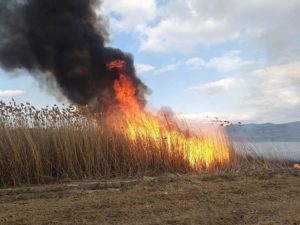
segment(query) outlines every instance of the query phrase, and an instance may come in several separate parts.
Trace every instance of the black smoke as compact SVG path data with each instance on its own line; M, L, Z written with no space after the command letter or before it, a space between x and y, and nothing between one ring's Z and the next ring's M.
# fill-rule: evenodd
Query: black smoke
M87 104L94 99L98 97L100 105L105 105L114 100L114 94L112 88L114 80L119 77L116 71L107 71L106 64L111 61L117 59L125 60L127 64L127 73L131 78L136 86L138 91L137 95L143 103L145 102L144 95L147 88L136 76L132 56L117 49L106 47L107 33L104 21L100 16L95 13L95 9L99 9L99 2L96 0L0 0L0 66L7 71L23 68L28 70L31 74L37 78L50 73L55 79L62 92L70 101L80 104Z

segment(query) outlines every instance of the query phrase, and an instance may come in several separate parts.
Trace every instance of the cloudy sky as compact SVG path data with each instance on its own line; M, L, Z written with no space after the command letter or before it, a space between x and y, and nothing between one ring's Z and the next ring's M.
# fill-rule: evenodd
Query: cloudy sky
M110 31L110 46L118 47L134 55L139 76L152 90L152 94L148 96L148 108L154 110L164 106L170 106L177 114L182 114L189 118L202 118L215 116L232 121L255 122L279 122L300 121L300 28L297 23L300 19L300 0L243 0L207 0L104 0L101 8L95 10L105 15ZM59 100L47 92L46 87L40 85L23 71L15 71L12 77L0 69L0 99L6 101L13 97L18 101L29 101L36 105L54 104Z

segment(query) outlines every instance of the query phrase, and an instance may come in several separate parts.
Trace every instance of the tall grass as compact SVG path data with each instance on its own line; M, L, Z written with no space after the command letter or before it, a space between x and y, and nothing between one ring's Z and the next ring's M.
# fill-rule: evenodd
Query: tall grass
M150 175L156 175L167 172L178 173L196 172L187 162L181 151L169 151L170 145L166 146L164 136L158 143L144 136L134 141L130 140L125 133L119 131L109 124L103 115L95 115L89 112L88 108L74 106L62 107L54 106L38 110L28 103L24 104L17 104L13 101L8 104L0 101L0 186L40 183L45 183L65 179L107 178L112 177ZM212 168L198 167L203 170L212 169L226 169L241 168L245 165L254 165L252 159L232 155L231 161L225 165L220 165L217 161ZM219 134L214 137L223 144L230 148L230 141ZM173 149L178 149L175 140Z
M14 102L7 104L0 102L0 185L16 185L26 183L43 183L64 178L77 179L101 177L131 176L133 175L158 174L164 172L186 172L190 170L188 165L180 154L172 154L164 148L163 143L158 146L147 139L140 139L134 144L121 132L117 132L102 120L101 115L97 115L97 123L95 123L95 116L91 115L85 108L79 108L72 106L61 108L57 106L51 107L47 107L41 110L36 109L28 103L19 105Z

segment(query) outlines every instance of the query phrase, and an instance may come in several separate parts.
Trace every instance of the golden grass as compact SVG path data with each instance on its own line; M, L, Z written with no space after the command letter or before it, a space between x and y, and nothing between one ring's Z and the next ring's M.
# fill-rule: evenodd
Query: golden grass
M139 144L135 145L130 142L125 135L114 130L104 123L96 126L91 117L84 109L78 109L72 106L62 109L56 106L50 108L48 107L39 111L28 103L19 105L13 102L9 105L0 102L0 185L16 185L26 183L43 183L63 178L78 179L101 177L130 176L144 174L157 174L163 172L187 172L189 169L181 155L171 154L164 149L163 145L159 146L153 145L150 140L144 139L139 140Z
M90 179L102 177L121 177L149 175L157 175L168 172L177 173L199 172L205 170L224 170L241 169L245 167L266 165L265 161L232 154L231 159L226 165L222 165L217 162L211 167L200 166L197 171L190 167L181 151L171 153L164 143L164 137L159 141L160 145L144 136L134 141L130 140L127 135L114 129L102 119L100 115L93 115L85 108L71 106L62 108L57 106L47 107L41 110L36 109L28 103L18 105L13 100L10 104L0 103L0 186L40 183L45 183L65 179ZM214 138L219 138L221 143L230 147L230 141L219 134Z

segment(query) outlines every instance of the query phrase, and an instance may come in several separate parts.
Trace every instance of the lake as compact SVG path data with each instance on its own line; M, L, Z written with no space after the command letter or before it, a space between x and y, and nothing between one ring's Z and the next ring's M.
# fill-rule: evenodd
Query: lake
M266 159L274 159L286 161L300 162L300 142L251 142L249 141L237 142L238 141L234 142L234 147L237 152L243 152L243 153L247 152L251 154L252 153L256 154L265 158Z

